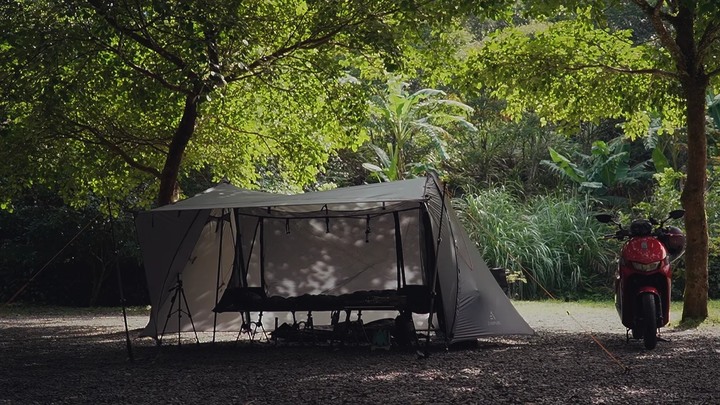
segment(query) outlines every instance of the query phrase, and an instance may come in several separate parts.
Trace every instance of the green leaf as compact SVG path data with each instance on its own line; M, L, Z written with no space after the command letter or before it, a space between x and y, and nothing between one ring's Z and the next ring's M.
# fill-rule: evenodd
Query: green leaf
M602 182L581 182L580 185L581 187L593 189L600 189L604 188L604 186Z
M664 172L666 168L670 168L671 167L668 160L659 145L652 150L652 161L654 165L656 173L660 173Z
M549 152L552 160L561 171L567 176L577 183L581 183L585 181L585 177L581 170L567 158L556 151L552 147L548 147Z

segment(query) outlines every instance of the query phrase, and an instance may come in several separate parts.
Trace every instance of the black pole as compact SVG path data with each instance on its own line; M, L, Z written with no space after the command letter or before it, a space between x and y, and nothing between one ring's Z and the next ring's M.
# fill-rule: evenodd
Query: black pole
M117 246L117 242L115 236L113 215L109 196L107 199L107 205L110 222L111 234L115 258L116 271L123 317L125 330L126 342L126 346L130 362L134 362L134 356L129 331L127 317L126 304L122 279L119 263L119 254Z
M265 247L264 224L264 218L259 218L260 224L260 276L261 286L264 292L266 287L265 280Z
M438 235L435 250L435 255L434 272L431 290L430 304L428 324L426 340L426 349L424 355L425 357L429 357L430 334L433 318L433 314L435 303L436 291L436 287L438 276L439 249L442 241L442 231L443 221L445 214L445 209L446 187L444 184L441 195L442 199L440 213L440 219L438 229Z
M400 222L399 218L399 214L396 210L393 214L395 229L396 260L397 270L397 279L398 289L406 287L406 280L404 262L403 247L402 242Z
M215 306L217 306L219 298L220 282L221 275L222 257L223 251L224 229L224 220L225 208L221 209L220 222L215 230L219 230L220 237L219 246L218 256L217 273L216 281L215 302ZM216 337L216 331L217 319L218 315L217 311L214 311L213 332L212 343L215 343Z

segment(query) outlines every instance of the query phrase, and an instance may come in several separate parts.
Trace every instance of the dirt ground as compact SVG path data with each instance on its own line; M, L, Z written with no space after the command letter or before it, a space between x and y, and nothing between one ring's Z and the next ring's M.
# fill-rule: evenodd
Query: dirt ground
M226 342L209 343L211 336L201 333L202 344L176 344L176 339L158 348L152 340L135 338L148 319L143 314L128 317L134 361L129 361L121 314L46 314L18 315L6 310L0 317L0 404L152 403L157 404L213 403L226 404L460 404L554 404L563 403L596 404L635 403L720 404L720 326L705 326L692 330L663 329L657 348L647 352L640 342L625 342L625 331L611 305L591 306L568 303L514 302L520 313L537 332L535 336L480 339L476 347L446 349L434 345L428 357L420 357L415 350L372 350L367 346L274 346L267 344L234 343L234 334L216 337Z

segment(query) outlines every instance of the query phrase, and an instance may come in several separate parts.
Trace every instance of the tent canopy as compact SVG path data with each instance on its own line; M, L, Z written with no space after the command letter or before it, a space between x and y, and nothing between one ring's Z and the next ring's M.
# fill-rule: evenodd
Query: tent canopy
M297 297L303 295L321 295L340 296L359 291L400 291L409 286L424 286L435 292L436 329L449 343L491 335L533 333L500 288L450 206L436 177L431 175L421 178L343 188L328 191L288 195L243 190L224 182L192 198L139 214L135 220L144 261L152 308L149 322L142 334L154 337L179 330L239 330L240 314L213 312L225 292L237 287L258 287L271 297ZM178 284L182 285L190 316L170 322L170 317L178 303L174 296Z

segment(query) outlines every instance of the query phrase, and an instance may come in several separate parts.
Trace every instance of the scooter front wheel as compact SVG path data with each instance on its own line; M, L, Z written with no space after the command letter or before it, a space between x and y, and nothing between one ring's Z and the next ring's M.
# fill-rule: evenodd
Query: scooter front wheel
M644 345L646 349L651 350L655 348L657 343L657 315L655 299L655 295L651 293L646 293L641 295L642 321L641 329L642 327Z

